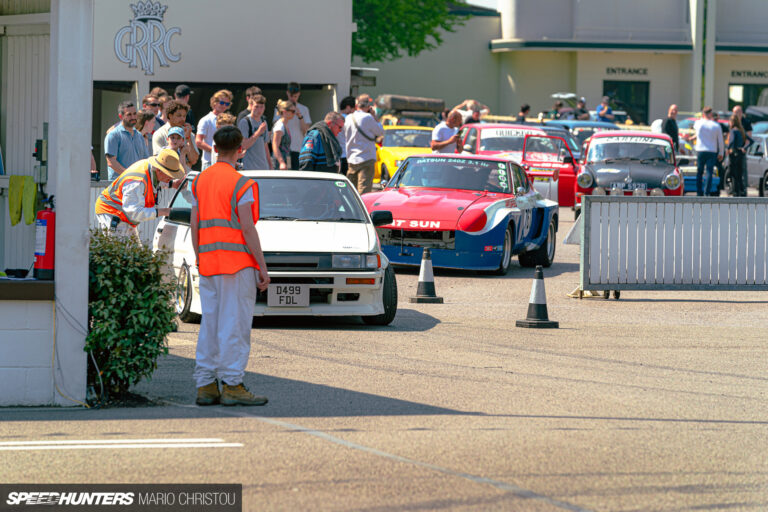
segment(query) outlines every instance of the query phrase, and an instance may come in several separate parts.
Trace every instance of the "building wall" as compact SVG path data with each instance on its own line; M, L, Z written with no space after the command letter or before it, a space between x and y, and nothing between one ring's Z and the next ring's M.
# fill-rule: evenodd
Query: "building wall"
M531 106L531 115L535 116L539 112L552 108L554 101L550 95L556 92L576 92L576 61L574 52L523 51L498 54L500 61L500 86L501 105L498 113L502 115L516 115L524 102Z
M632 81L649 81L649 106L648 119L649 123L658 118L665 118L670 105L675 103L682 112L692 109L689 91L686 87L690 74L690 58L686 55L619 52L579 52L577 60L577 85L578 93L586 98L588 108L594 110L599 103L603 93L603 80ZM647 75L637 75L625 74L620 70L637 70L635 69L647 70Z
M47 25L7 26L5 36L0 37L0 99L0 143L2 147L5 173L11 175L34 176L38 163L33 156L34 140L43 138L43 123L48 120L48 92L49 38ZM27 226L23 218L16 226L11 226L8 211L8 196L0 196L0 209L5 213L1 216L0 237L4 242L0 255L0 269L11 268L30 268L34 259L34 224Z
M768 57L756 55L744 55L716 54L715 59L714 96L713 107L718 110L728 110L728 102L729 84L758 84L768 86Z
M53 342L52 301L0 301L0 406L17 405L37 405L54 403L54 387L52 378L51 361Z
M716 42L721 43L755 43L764 44L768 43L768 33L765 29L765 22L768 9L768 4L763 0L718 0L717 4L716 27Z
M496 16L482 16L468 19L463 27L459 27L454 33L444 33L444 43L435 50L424 52L415 57L403 57L394 61L384 62L364 63L358 59L353 62L354 66L376 68L376 87L361 87L359 92L371 94L374 98L380 94L401 94L445 99L447 108L453 106L468 98L473 98L489 106L494 113L501 107L498 57L489 51L489 41L500 34L500 18Z

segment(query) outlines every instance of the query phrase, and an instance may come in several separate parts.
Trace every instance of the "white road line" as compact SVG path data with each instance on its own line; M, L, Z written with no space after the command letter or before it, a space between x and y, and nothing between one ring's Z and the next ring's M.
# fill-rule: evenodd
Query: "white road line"
M108 439L104 440L100 439L78 440L57 440L35 441L18 441L0 442L0 446L46 445L86 444L123 444L130 443L134 444L169 443L221 443L225 440L218 438L162 438L160 439Z
M577 505L555 499L509 483L466 473L385 452L377 449L344 440L324 432L265 417L253 415L232 410L222 409L223 414L244 418L251 418L269 424L311 435L342 446L399 462L413 465L449 475L463 478L477 483L490 485L498 489L507 491L521 498L532 499L546 503L558 508L575 512L592 512ZM199 408L196 406L164 400L169 405L186 408Z
M174 439L123 439L93 440L57 440L35 441L20 441L0 442L0 451L62 450L87 449L148 449L171 448L222 448L243 447L242 443L226 443L223 439L215 438L188 438Z
M0 451L21 451L44 450L63 450L86 449L107 449L111 450L120 449L149 449L172 448L225 448L242 447L242 443L172 443L156 444L149 443L145 444L93 444L71 445L58 445L54 446L48 445L26 446L6 446L0 447Z

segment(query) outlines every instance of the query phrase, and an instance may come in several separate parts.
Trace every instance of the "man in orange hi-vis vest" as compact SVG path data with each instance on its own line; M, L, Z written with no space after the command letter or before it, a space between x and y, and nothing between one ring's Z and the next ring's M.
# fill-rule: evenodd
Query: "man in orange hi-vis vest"
M217 163L207 168L196 177L192 185L193 201L190 226L200 277L200 293L202 316L197 346L194 376L197 388L196 404L201 405L264 405L268 401L266 397L252 395L242 383L250 351L250 334L257 289L266 290L270 281L255 224L258 219L258 188L256 183L235 171L237 160L243 156L241 132L235 126L225 126L216 131L213 138L215 150L218 154ZM219 391L218 380L223 386Z
M135 162L119 175L97 198L95 209L96 219L100 227L120 236L134 235L138 237L137 225L141 222L170 214L170 208L156 208L157 190L162 184L171 184L175 179L178 186L185 173L174 150L166 149L154 156Z

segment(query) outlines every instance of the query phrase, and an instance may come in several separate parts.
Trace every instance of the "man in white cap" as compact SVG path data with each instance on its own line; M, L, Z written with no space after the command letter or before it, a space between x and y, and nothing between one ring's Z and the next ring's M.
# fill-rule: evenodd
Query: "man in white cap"
M100 227L120 236L132 235L138 236L137 225L141 222L168 215L171 209L156 207L157 192L162 183L169 183L176 179L178 184L185 175L176 150L164 149L156 155L136 162L124 171L101 193L96 202L95 209L96 219Z

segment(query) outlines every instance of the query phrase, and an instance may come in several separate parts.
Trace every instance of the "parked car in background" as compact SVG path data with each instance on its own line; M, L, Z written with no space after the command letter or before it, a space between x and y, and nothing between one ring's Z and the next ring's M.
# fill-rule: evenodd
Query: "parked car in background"
M768 121L759 121L761 122L754 123L752 126L753 130L753 134L757 134L768 133Z
M368 214L357 191L344 176L326 173L293 171L242 171L243 175L255 179L259 188L259 219L256 224L271 279L268 291L259 291L254 309L254 316L359 316L366 324L387 325L394 319L397 309L397 286L394 272L382 251L376 235L375 225L392 223L391 213L379 211ZM187 322L199 321L201 313L198 274L190 235L191 183L197 172L188 175L171 201L169 216L161 220L153 241L154 250L170 250L172 267L177 279L176 308L181 320Z
M384 127L384 136L382 142L377 148L377 158L374 179L374 183L379 183L382 179L388 180L407 157L415 154L431 152L430 145L432 128L416 126L396 126L390 125Z
M383 191L365 194L362 198L369 212L381 209L392 212L393 222L377 228L383 251L390 262L397 265L420 266L424 248L430 248L432 263L435 267L490 271L500 274L508 273L513 254L518 256L522 266L549 265L554 261L559 210L557 203L544 199L535 190L521 166L508 160L492 156L435 154L408 157Z
M445 107L445 103L443 99L428 98L400 95L387 94L376 97L375 104L379 115L379 119L383 126L395 125L402 126L416 126L435 127L441 120L441 114Z
M592 136L596 132L611 130L619 130L618 126L612 123L597 121L556 120L545 122L547 126L560 127L567 129L575 139L580 151L580 149L585 140Z
M598 132L587 140L586 154L577 177L576 202L579 209L583 195L678 196L683 194L683 178L677 166L671 138L665 134L630 131Z
M747 168L747 176L748 186L757 188L760 197L768 197L768 148L765 146L768 141L768 133L761 133L755 134L753 130L753 136L754 142L748 147L746 156Z

